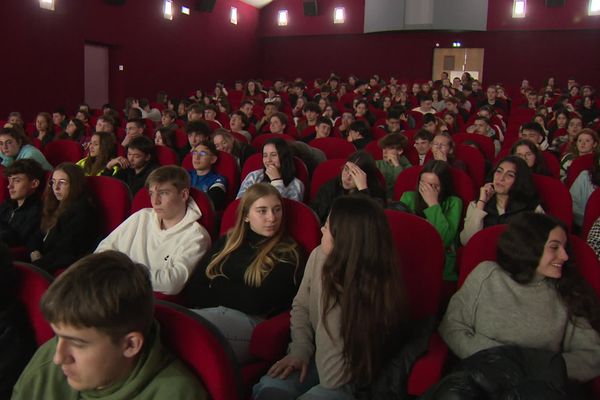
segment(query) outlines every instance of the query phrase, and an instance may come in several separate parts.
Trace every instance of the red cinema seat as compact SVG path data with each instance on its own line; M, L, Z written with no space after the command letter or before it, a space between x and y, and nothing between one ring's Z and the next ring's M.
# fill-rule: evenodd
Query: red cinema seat
M569 190L567 188L561 181L554 178L537 174L533 174L534 183L536 187L540 201L542 207L546 213L555 217L563 221L571 229L573 221L572 200Z
M54 167L63 162L68 162L75 163L83 158L83 150L81 145L79 142L71 140L56 140L48 143L43 149L43 153L48 162Z
M326 138L320 138L312 140L308 144L312 147L319 149L325 154L328 159L340 159L338 158L346 159L350 155L356 152L356 147L351 143L343 139L334 137L328 137Z
M463 161L466 166L466 172L471 178L473 182L475 192L477 192L484 183L485 177L485 160L482 154L476 149L466 145L456 144L455 154L456 158Z
M310 192L310 202L314 201L319 190L321 186L336 177L340 174L346 162L346 159L331 159L325 161L321 163L316 167L314 171L311 179Z
M229 400L242 398L242 382L239 369L236 364L235 356L229 344L216 327L199 315L181 306L163 301L157 301L155 307L155 316L160 325L162 344L187 365L200 380L207 391L210 398L214 400Z
M33 329L36 342L38 346L40 346L55 335L50 325L45 319L40 309L40 302L41 298L52 282L54 278L45 271L30 264L15 262L14 265L17 272L18 283L17 290L17 294L18 298L24 305Z
M126 184L120 180L116 178L105 176L86 176L88 185L99 211L99 219L101 222L102 235L105 237L121 224L124 220L128 218L131 206L131 196L130 191Z
M593 165L594 154L588 154L575 158L573 161L567 172L567 177L565 183L569 189L582 171L587 170L591 170Z
M296 139L292 136L287 134L278 134L266 133L257 136L253 139L251 143L252 147L256 149L261 152L265 141L272 138L280 138L287 141L293 141Z
M178 159L177 155L174 150L169 147L165 146L155 146L157 159L159 165L163 166L172 165L179 165Z
M239 168L235 159L231 154L225 152L219 151L219 159L214 165L215 171L227 179L227 201L229 202L235 199L236 196L239 189L240 181L240 177ZM189 171L193 169L192 157L191 153L187 153L182 162L182 167Z
M456 144L461 144L465 141L470 140L479 144L483 151L487 160L491 162L495 159L495 147L493 139L489 137L477 134L469 133L459 133L452 136L452 137Z
M426 220L411 214L390 210L385 211L398 255L400 269L406 286L408 305L411 318L418 320L436 315L439 310L443 290L442 273L444 264L445 250L442 240L435 228ZM409 377L407 390L410 395L417 396L422 394L441 378L443 366L448 354L448 349L438 334L434 333L430 338L428 352L416 360ZM422 251L422 243L427 243L427 252Z

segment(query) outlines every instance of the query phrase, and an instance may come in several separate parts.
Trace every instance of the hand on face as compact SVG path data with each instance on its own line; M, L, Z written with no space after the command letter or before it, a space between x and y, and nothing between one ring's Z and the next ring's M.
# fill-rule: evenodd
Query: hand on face
M265 172L271 181L278 179L281 179L281 174L279 168L272 164L266 165Z
M435 187L429 183L420 181L419 184L419 192L423 198L428 207L438 204L439 188Z
M367 184L367 177L366 173L355 164L351 162L347 162L346 165L348 167L348 171L354 182L358 191L367 189L368 185Z
M477 206L481 206L482 209L485 205L491 198L494 195L495 191L492 183L486 183L485 185L480 188L479 200L482 200L477 202Z

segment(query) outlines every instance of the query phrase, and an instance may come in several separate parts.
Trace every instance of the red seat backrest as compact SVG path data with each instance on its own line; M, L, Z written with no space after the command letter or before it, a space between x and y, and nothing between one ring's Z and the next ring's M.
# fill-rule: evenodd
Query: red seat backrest
M236 364L235 357L228 342L215 326L200 316L181 306L163 301L157 301L155 307L155 316L161 327L161 339L163 344L189 367L201 381L211 399L220 400L241 399L243 391L240 371Z
M332 137L328 137L326 138L320 138L312 140L308 144L312 147L319 149L325 154L328 159L338 159L340 158L345 159L356 151L356 147L351 143L346 140L340 138Z
M126 184L120 180L116 178L105 176L88 176L86 179L96 205L100 214L101 227L103 235L106 236L121 224L124 220L128 218L131 206L131 196L130 191Z
M304 204L293 200L284 198L283 201L285 213L287 220L286 227L289 233L304 250L306 255L310 254L314 248L320 244L321 234L319 221L317 216L311 208ZM221 236L225 235L235 224L236 213L241 199L237 199L228 205L222 216L220 232Z
M53 281L53 277L45 271L30 264L15 262L14 265L16 269L18 278L17 291L17 297L24 305L33 329L36 342L38 347L54 336L54 333L50 325L45 319L40 309L40 301L42 296Z
M321 186L332 179L340 175L344 166L346 162L346 159L330 159L321 163L316 167L314 171L311 179L310 192L310 202L314 201Z
M545 212L563 221L571 229L573 221L572 200L569 190L567 188L561 181L554 178L537 174L533 174L534 183L536 187L541 204Z
M411 317L417 319L437 314L440 305L442 290L442 274L444 263L445 252L442 240L435 228L427 220L411 214L392 210L385 210L395 246L398 253L400 267L408 297L409 309L411 313ZM423 244L427 244L427 251L423 251Z
M365 150L366 151L376 160L382 160L383 158L383 151L379 146L378 142L377 141L374 141L370 142L366 145Z
M455 151L455 156L466 164L466 172L471 178L473 182L475 192L477 192L484 183L485 177L485 160L482 154L476 149L467 145L457 144Z
M174 150L169 147L165 146L155 146L157 159L158 163L162 166L173 165L179 165L178 159L177 155Z
M567 187L571 187L573 183L582 171L587 170L591 170L593 165L594 154L585 154L587 155L580 156L574 159L572 163L567 172L567 177L565 182Z
M477 143L481 146L482 150L485 154L486 159L488 159L491 163L495 158L495 146L492 138L485 136L477 134L469 133L459 133L452 136L456 144L460 144L467 140L471 140Z
M54 167L63 162L68 162L75 163L83 158L83 150L81 145L79 142L71 140L55 140L48 143L43 149L43 153L48 162Z

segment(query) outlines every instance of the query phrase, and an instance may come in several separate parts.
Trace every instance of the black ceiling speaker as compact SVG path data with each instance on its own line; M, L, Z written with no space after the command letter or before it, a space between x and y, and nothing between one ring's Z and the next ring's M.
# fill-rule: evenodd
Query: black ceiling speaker
M212 12L216 2L216 0L197 0L196 5L196 10L202 12Z
M123 5L125 4L127 0L105 0L106 3L112 5L116 5L118 6Z
M304 0L303 4L304 14L306 16L317 16L318 14L317 0Z
M553 7L551 8L558 7L564 7L566 0L545 0L545 3L546 7Z

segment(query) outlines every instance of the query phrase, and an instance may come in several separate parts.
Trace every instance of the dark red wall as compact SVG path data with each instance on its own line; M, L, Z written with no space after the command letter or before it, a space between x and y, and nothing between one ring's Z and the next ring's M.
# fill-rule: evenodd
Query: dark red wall
M600 29L600 16L588 16L588 10L589 0L566 0L563 7L550 8L546 7L544 0L531 0L527 1L526 18L512 18L512 14L513 0L490 0L488 3L488 30L553 30L558 29L563 30Z
M266 38L261 41L263 54L262 75L267 78L280 76L291 78L300 75L309 79L326 76L333 71L344 76L355 74L364 78L376 72L386 77L391 74L410 79L430 79L435 45L439 42L441 47L450 47L452 42L461 41L464 47L485 48L483 77L485 82L502 82L508 85L515 85L526 76L536 85L551 74L564 84L567 77L573 75L580 81L600 87L600 56L596 50L600 45L600 36L597 31L562 31L500 32L485 32L452 33L444 32L401 32L337 36L314 36L275 38Z
M31 119L36 111L49 110L62 104L71 112L84 97L83 57L84 43L89 42L110 46L110 66L111 72L110 101L120 106L126 96L148 97L153 101L156 91L163 89L173 96L186 95L198 86L210 88L217 79L231 80L256 76L259 63L258 30L259 10L237 0L218 0L211 14L194 12L189 17L178 13L171 22L162 17L162 0L130 0L123 6L111 6L100 0L59 0L55 13L40 9L36 0L7 0L3 5L3 56L2 68L3 86L0 101L0 120L10 111L17 110L25 113L26 119ZM237 26L229 23L229 10L232 5L238 7L239 21ZM119 63L125 66L123 73L117 70ZM193 0L178 3L192 6Z
M489 0L488 32L406 31L371 34L360 34L355 31L359 24L354 19L348 35L337 32L328 15L320 30L315 26L315 17L304 17L301 8L298 12L291 3L297 3L301 7L300 1L288 0L277 0L261 12L261 31L262 75L267 78L279 76L292 78L301 75L309 79L327 76L332 70L344 76L355 74L365 77L373 73L379 73L385 76L392 74L411 79L430 78L433 60L433 50L437 42L442 47L450 47L453 41L461 41L464 47L477 47L485 49L483 77L486 82L502 82L509 85L517 84L524 76L536 83L551 75L564 82L568 76L574 75L580 81L600 86L600 56L596 50L600 44L600 16L587 16L588 0L567 0L565 7L556 9L544 7L544 0L528 0L527 18L517 20L512 18L512 0ZM331 1L319 0L319 6L326 7L344 3L348 15L360 20L364 20L364 1ZM276 25L276 11L286 7L295 13L285 31Z

